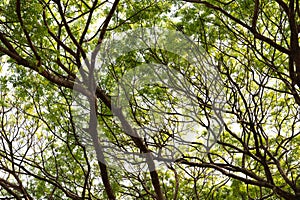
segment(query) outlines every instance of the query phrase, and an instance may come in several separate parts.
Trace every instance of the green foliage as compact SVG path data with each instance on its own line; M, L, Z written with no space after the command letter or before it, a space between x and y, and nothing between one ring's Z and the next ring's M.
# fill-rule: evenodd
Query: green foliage
M299 79L296 71L299 67L299 42L298 37L300 16L298 1L293 5L284 1L201 1L192 3L174 1L130 0L122 1L113 9L114 1L92 2L68 0L54 1L20 0L3 0L0 4L0 192L0 198L33 199L109 199L109 186L117 199L156 199L160 189L167 199L298 199L300 190L299 165L300 140L299 131ZM169 35L156 38L157 46L145 47L141 39L118 38L107 52L101 49L114 34L146 27L159 27L170 30ZM143 171L135 161L143 161L141 154L146 152L152 155L147 161L154 159L157 170ZM95 152L97 141L102 148L108 169L102 166ZM96 106L97 131L93 130L91 109ZM102 54L94 63L92 56L99 47ZM137 155L132 164L132 172L126 155ZM185 42L178 40L179 33L184 34ZM162 157L171 154L173 163ZM97 89L96 93L91 89L93 84ZM164 67L171 70L163 74ZM79 93L73 92L80 85ZM210 141L215 144L211 147L207 145ZM217 71L218 76L209 77ZM191 53L190 42L194 45ZM95 96L96 104L91 103ZM200 55L196 61L191 59ZM92 70L93 63L97 69Z

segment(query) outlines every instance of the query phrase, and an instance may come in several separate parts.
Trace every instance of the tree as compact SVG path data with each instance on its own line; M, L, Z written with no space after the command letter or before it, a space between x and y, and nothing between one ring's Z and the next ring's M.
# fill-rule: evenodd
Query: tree
M299 169L299 92L300 54L298 33L300 12L298 1L209 1L188 0L180 2L170 1L112 1L94 2L66 0L35 1L5 0L0 5L0 48L2 69L0 103L1 108L0 189L2 198L29 199L176 199L298 199L300 195ZM102 64L99 70L98 61Z

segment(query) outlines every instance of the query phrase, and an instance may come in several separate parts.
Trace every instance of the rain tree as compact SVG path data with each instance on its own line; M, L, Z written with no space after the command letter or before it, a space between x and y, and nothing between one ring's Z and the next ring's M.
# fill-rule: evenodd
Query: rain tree
M0 82L0 198L29 199L300 199L299 147L300 63L299 33L300 15L299 2L278 0L270 1L204 1L196 0L174 1L158 1L144 0L140 1L28 0L5 0L0 3L0 67L1 71Z

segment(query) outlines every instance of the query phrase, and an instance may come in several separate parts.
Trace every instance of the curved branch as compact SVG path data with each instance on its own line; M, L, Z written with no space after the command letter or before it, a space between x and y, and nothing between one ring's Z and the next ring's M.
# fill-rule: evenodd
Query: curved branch
M193 3L197 3L202 4L209 8L211 8L220 12L232 20L248 30L254 35L254 37L262 41L267 43L279 51L289 55L290 54L290 50L287 49L278 44L274 41L267 37L259 33L252 27L243 22L239 19L228 13L228 12L221 8L210 3L206 1L194 0L184 0L184 1Z

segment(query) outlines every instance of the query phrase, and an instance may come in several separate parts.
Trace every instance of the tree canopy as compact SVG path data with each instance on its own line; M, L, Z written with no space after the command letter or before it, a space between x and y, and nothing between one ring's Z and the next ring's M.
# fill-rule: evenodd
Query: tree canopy
M300 109L300 49L299 45L300 21L300 10L299 1L289 0L262 1L258 0L200 0L166 1L143 0L138 1L124 0L87 1L83 0L2 0L0 4L0 193L0 199L226 199L300 199Z

